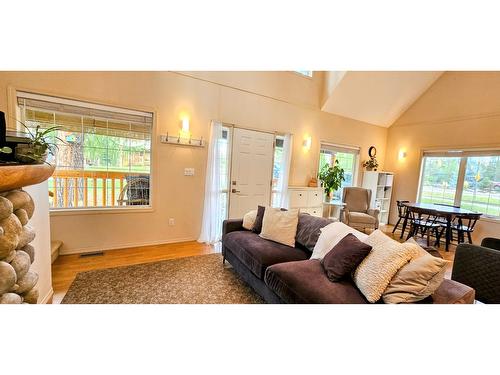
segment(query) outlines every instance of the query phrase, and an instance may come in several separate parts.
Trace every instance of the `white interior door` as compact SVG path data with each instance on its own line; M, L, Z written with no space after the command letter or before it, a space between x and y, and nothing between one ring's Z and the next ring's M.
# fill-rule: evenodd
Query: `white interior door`
M274 142L274 135L267 133L236 128L234 128L233 139L231 171L229 213L229 218L241 218L244 214L260 205L270 205Z

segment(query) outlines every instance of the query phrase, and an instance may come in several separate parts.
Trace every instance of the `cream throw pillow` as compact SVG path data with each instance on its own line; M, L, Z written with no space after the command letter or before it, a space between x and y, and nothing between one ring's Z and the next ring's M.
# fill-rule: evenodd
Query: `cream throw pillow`
M376 230L369 235L364 242L373 247L368 256L364 259L356 269L354 273L353 279L357 287L369 302L373 303L379 300L387 287L398 270L410 260L417 255L417 249L413 246L406 246L392 239L379 230Z
M360 241L364 241L368 236L368 235L346 225L346 224L339 222L334 222L320 229L320 235L316 243L312 254L310 259L317 259L321 260L324 256L348 234L351 233L357 237Z
M258 210L251 210L243 216L243 225L242 223L243 228L244 228L248 230L252 230L256 219L257 211Z
M282 211L278 208L274 208L266 207L263 218L262 230L260 234L260 237L290 246L294 248L298 221L298 209L293 209L286 211Z
M384 292L382 297L385 303L411 303L419 301L433 294L439 287L443 281L447 266L449 262L441 258L435 257L428 253L422 248L412 239L402 245L409 247L413 247L416 254L410 261L399 270L393 278Z

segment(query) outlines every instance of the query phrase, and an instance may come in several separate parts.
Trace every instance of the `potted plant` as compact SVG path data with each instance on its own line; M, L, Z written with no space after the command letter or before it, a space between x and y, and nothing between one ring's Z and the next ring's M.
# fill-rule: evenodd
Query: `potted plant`
M329 201L331 200L333 195L333 191L338 190L345 179L344 174L344 169L340 168L338 164L338 160L335 160L334 165L332 166L325 164L321 169L318 175L318 177L322 183L322 187L323 187L326 194L326 200Z
M61 126L54 126L44 129L42 129L38 124L34 130L27 127L24 123L20 122L27 131L30 141L27 143L18 144L15 148L15 159L21 163L30 164L42 164L46 161L48 154L55 155L55 149L57 149L57 145L48 138L53 133L62 128ZM55 135L54 138L63 142L65 142Z
M377 170L378 166L378 162L374 155L373 157L363 162L362 166L368 171Z

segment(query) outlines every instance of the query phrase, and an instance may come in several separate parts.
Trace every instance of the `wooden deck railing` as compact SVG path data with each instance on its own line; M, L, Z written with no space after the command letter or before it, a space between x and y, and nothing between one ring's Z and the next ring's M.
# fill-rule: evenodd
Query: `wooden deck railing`
M56 170L48 182L51 199L51 207L56 208L99 207L117 206L121 204L120 197L127 183L126 176L143 176L147 173L99 171L65 170Z

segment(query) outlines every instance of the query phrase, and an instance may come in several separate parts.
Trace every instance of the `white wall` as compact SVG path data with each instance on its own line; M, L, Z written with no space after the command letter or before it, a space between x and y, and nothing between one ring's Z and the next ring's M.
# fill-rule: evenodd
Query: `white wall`
M35 260L32 266L33 270L38 273L39 277L37 287L39 291L39 296L38 303L47 303L52 296L51 259L50 232L49 204L48 199L48 188L46 181L39 184L23 188L27 192L31 195L35 204L35 209L34 214L29 223L35 228L36 236L32 244L35 249Z

